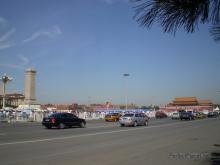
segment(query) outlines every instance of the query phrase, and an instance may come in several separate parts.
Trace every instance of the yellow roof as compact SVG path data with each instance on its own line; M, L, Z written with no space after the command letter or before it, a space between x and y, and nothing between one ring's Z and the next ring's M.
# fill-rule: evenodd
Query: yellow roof
M187 102L185 101L190 102L197 102L197 98L195 97L177 97L177 99L176 97L174 101L177 102Z

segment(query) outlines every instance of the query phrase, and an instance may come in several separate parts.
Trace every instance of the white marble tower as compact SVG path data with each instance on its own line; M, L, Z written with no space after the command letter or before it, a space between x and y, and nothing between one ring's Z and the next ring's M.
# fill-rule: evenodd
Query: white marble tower
M36 71L33 69L27 69L25 73L25 104L32 105L36 104L35 88L35 83Z

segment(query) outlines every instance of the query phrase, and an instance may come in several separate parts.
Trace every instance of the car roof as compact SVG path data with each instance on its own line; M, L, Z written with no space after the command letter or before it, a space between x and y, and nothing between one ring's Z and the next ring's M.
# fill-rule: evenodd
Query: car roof
M61 112L57 112L53 113L49 116L54 115L58 116L61 115L67 114L71 114L73 113Z

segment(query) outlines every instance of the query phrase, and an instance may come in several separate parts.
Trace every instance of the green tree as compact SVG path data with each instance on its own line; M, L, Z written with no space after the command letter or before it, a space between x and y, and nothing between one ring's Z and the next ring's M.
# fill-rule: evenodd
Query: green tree
M163 29L164 32L173 33L174 35L179 28L184 28L185 32L192 33L198 30L199 24L207 24L211 25L210 33L216 41L220 41L220 0L133 0L135 3L135 18L140 25L146 27L150 28L155 22L159 23Z

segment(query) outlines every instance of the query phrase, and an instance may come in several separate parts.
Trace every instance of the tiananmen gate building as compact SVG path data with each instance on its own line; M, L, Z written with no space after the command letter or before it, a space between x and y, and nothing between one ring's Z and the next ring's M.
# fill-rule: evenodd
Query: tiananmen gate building
M173 100L172 103L167 104L165 107L160 107L160 110L168 112L176 111L181 110L189 110L200 111L207 110L212 111L213 109L213 103L209 100L208 99L202 100L198 100L195 96L193 97L178 97Z

